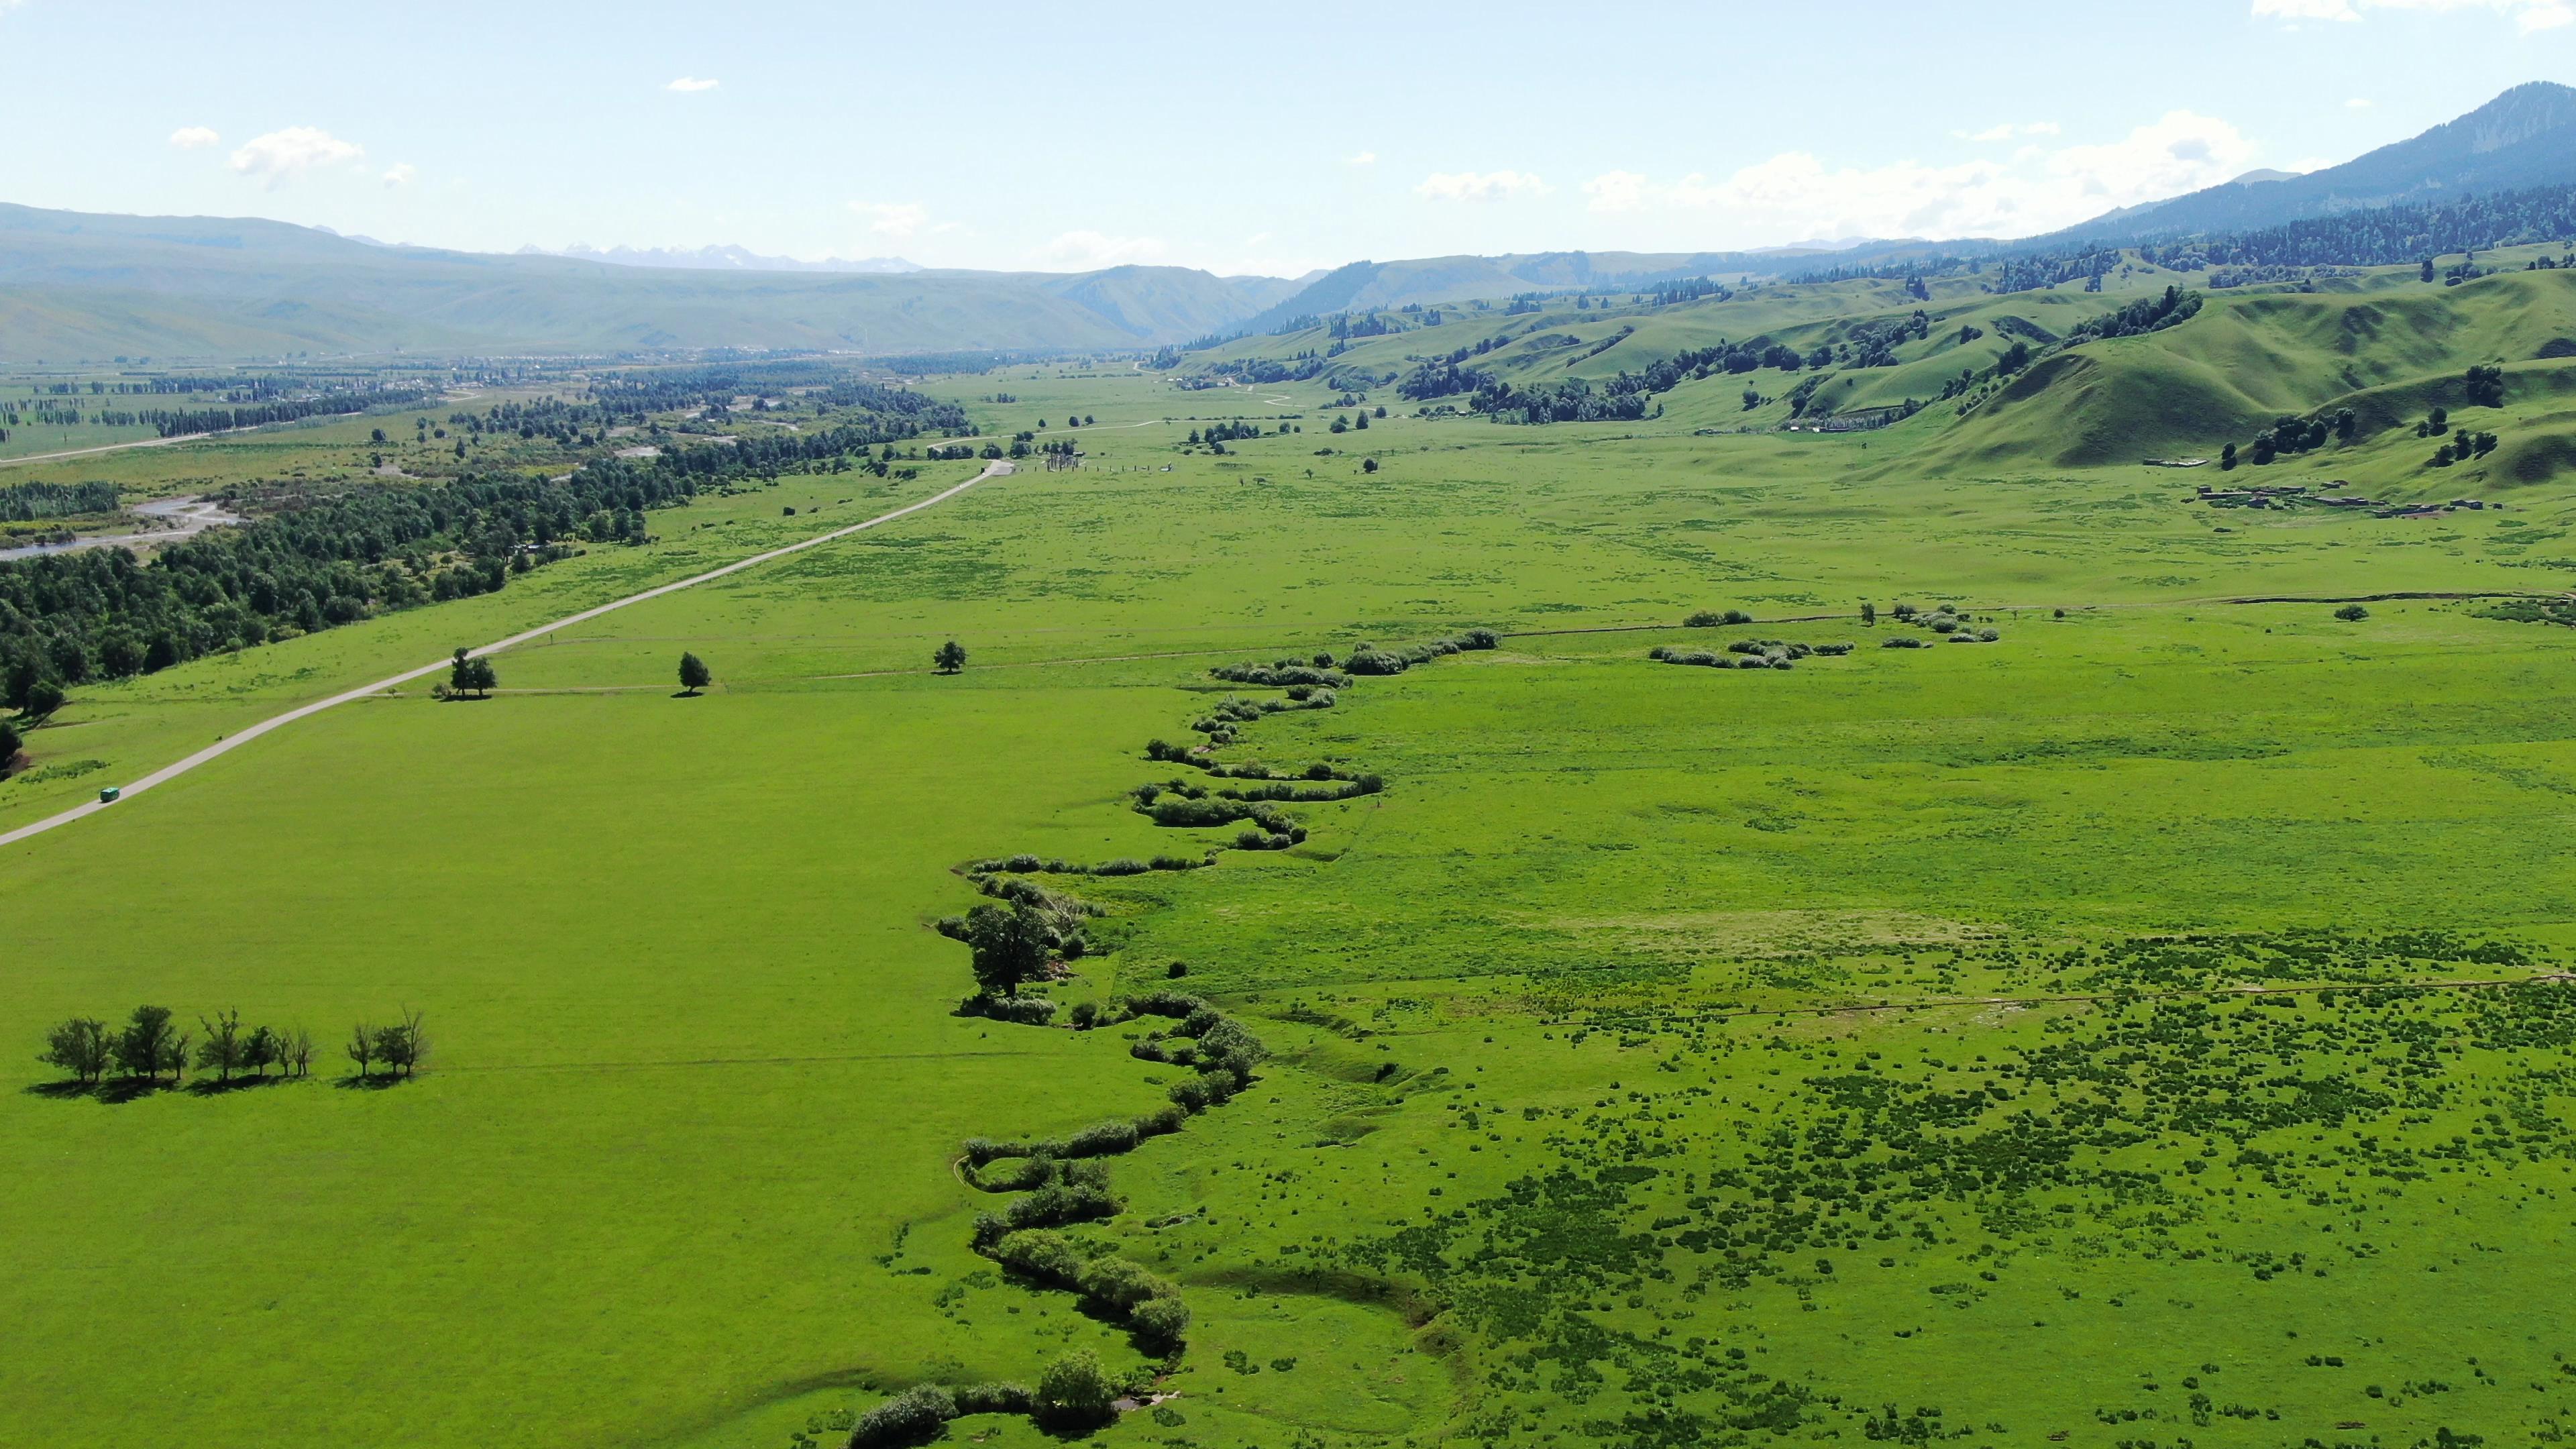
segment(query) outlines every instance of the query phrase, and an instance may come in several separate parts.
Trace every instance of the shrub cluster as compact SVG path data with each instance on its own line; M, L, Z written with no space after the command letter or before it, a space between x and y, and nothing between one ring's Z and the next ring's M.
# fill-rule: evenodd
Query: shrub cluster
M1232 683L1269 687L1348 687L1352 676L1331 666L1331 655L1318 655L1315 662L1283 658L1269 665L1247 663L1215 667L1210 672L1215 677Z
M1695 628L1748 625L1755 622L1751 614L1741 609L1728 609L1723 611L1705 610L1694 612L1685 621L1685 626Z
M860 1415L847 1442L851 1449L869 1449L925 1443L941 1435L947 1422L960 1416L983 1413L1033 1413L1039 1397L1027 1386L998 1382L967 1385L953 1389L934 1384L918 1385Z
M1493 649L1499 646L1500 635L1494 630L1480 627L1468 630L1458 635L1419 643L1392 650L1382 649L1372 643L1363 642L1341 663L1344 670L1353 675L1384 676L1399 674L1413 666L1461 652Z
M1137 875L1155 871L1186 871L1200 868L1210 863L1204 858L1159 853L1147 860L1124 857L1094 864L1086 864L1024 853L1006 858L991 858L970 863L966 868L970 875L987 876L1005 872L1024 874L1061 874L1112 877Z
M957 1014L1025 1025L1048 1025L1058 1009L1055 1002L1045 997L998 994L979 990L961 1000Z
M1208 746L1231 744L1236 739L1241 725L1255 721L1269 714L1304 709L1328 709L1336 706L1337 698L1332 690L1295 686L1288 691L1290 698L1257 702L1230 697L1209 714L1193 722L1192 729L1209 737ZM1158 743L1164 752L1157 757L1191 762L1197 758L1194 752L1180 749L1160 741L1149 742L1149 754Z
M1199 786L1176 780L1165 785L1145 785L1135 790L1136 810L1152 819L1156 825L1171 828L1202 828L1223 826L1249 820L1264 838L1286 838L1291 845L1305 840L1306 830L1268 801L1217 797ZM1325 798L1340 799L1359 792L1345 785L1337 793Z
M1242 802L1319 803L1338 801L1382 792L1386 786L1383 778L1373 774L1363 774L1325 784L1301 784L1282 781L1268 783L1252 788L1226 788L1213 792L1217 798Z
M1089 1310L1123 1321L1143 1349L1166 1354L1182 1345L1191 1315L1175 1284L1131 1262L1103 1251L1088 1257L1082 1245L1058 1233L1039 1228L1010 1232L989 1245L990 1256L1012 1271L1078 1293Z
M1663 646L1650 650L1649 657L1665 663L1720 668L1759 669L1767 668L1784 669L1792 667L1795 661L1813 656L1838 657L1851 653L1855 646L1847 642L1815 644L1769 640L1744 639L1731 642L1723 654L1706 651L1678 650Z

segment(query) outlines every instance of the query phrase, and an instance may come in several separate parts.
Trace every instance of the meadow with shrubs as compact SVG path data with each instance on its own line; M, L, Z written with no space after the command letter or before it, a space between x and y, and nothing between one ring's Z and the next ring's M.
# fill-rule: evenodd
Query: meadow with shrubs
M20 1090L0 1095L0 1187L1 1311L44 1354L0 1359L0 1439L506 1443L793 1449L934 1442L1274 1449L1816 1443L2186 1449L2544 1444L2576 1429L2576 1346L2558 1322L2576 1223L2565 710L2576 650L2550 582L2568 503L2548 484L2440 521L2212 512L2157 469L1912 470L1908 422L1852 437L1693 436L1736 416L1741 378L1682 382L1659 418L1547 426L1372 414L1369 461L1313 450L1333 389L1176 390L1148 370L932 378L996 438L1039 417L1098 416L1079 469L1022 471L894 524L607 616L491 661L508 686L452 707L421 685L322 714L0 858ZM0 819L14 825L284 707L955 483L973 459L913 479L804 476L655 513L652 542L552 563L508 588L79 690L22 736Z

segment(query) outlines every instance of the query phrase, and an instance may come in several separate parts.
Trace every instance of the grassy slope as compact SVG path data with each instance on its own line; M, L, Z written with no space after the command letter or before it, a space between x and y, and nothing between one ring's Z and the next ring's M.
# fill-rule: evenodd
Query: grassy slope
M2278 416L2338 405L2350 394L2457 375L2472 363L2530 361L2550 340L2576 334L2576 272L2507 272L2454 288L2305 295L2277 293L2215 297L2193 320L2160 333L2098 343L2046 359L2009 386L1943 443L1937 457L1971 467L2037 461L2072 467L2117 462L2167 451L2216 451L2210 440L2242 440ZM2365 418L2375 426L2390 427L2441 397L2416 387Z

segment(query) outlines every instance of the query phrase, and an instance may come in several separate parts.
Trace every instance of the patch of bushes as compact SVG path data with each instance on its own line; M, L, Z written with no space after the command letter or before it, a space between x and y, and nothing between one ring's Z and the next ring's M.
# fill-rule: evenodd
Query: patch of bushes
M1684 622L1686 627L1701 628L1752 624L1754 620L1750 613L1740 609L1728 609L1723 611L1705 610L1694 612Z
M1386 676L1399 674L1413 666L1455 653L1498 648L1500 637L1496 631L1485 628L1474 628L1455 636L1418 643L1398 649L1383 649L1372 643L1363 642L1342 663L1342 668L1352 676Z
M1818 644L1772 640L1741 639L1729 643L1724 654L1701 650L1680 650L1661 645L1649 651L1649 658L1666 663L1701 667L1754 669L1791 667L1794 661L1814 656L1837 657L1850 654L1855 646L1846 642Z
M848 1441L852 1449L925 1443L942 1433L948 1421L958 1416L960 1411L951 1391L935 1384L919 1385L865 1412L859 1419Z
M1057 1004L1045 997L997 995L979 991L965 998L958 1009L959 1015L980 1017L1017 1024L1048 1025L1057 1011Z
M1281 659L1269 665L1246 663L1215 667L1209 672L1216 678L1234 683L1268 687L1348 687L1352 676L1338 669L1294 659Z

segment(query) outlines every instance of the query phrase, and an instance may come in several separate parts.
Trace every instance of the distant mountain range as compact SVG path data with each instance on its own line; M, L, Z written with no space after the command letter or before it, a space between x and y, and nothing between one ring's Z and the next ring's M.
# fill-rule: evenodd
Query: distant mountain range
M737 245L714 245L693 249L612 247L604 250L580 243L560 250L523 245L518 254L553 256L625 266L714 271L859 274L902 274L923 271L923 267L902 258L884 257L853 260L831 258L815 261L759 254Z
M896 258L806 262L725 246L689 250L613 248L493 255L395 245L265 220L95 215L0 205L0 362L103 360L116 355L204 361L298 353L628 352L733 347L887 354L984 350L1133 349L1282 326L1301 316L1585 288L1626 289L1686 278L1778 278L1835 266L1870 267L1937 255L1984 257L2253 229L2359 209L2576 181L2576 88L2534 82L2424 134L2304 176L2268 171L2024 241L1853 241L1731 252L1564 252L1360 262L1301 278L1221 277L1189 268L1128 266L1074 274L926 270Z
M2299 175L2262 171L2180 197L2118 211L2032 242L2061 240L2140 241L2209 232L2250 230L2349 211L2576 181L2576 87L2537 81L2510 89L2477 110L2411 138L2372 151L2350 162Z

